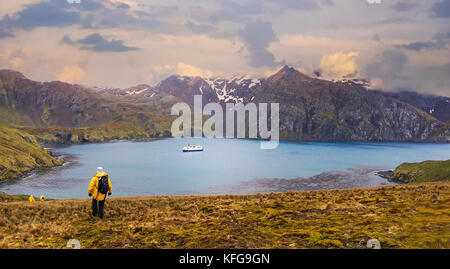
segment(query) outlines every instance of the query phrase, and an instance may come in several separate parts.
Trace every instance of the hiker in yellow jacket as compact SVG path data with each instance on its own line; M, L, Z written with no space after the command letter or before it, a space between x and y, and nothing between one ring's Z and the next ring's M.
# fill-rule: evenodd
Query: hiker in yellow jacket
M98 212L99 218L103 218L104 206L107 192L109 196L112 194L112 187L110 179L108 174L104 172L102 167L98 167L97 172L92 178L88 188L89 196L93 196L92 205L92 215L96 217ZM106 178L108 186L102 191L102 185L101 187L102 178Z

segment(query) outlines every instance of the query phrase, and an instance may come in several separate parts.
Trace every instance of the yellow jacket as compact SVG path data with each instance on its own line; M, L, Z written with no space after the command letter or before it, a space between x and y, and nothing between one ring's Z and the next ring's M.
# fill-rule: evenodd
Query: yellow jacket
M110 179L108 174L106 173L97 173L92 177L88 190L89 194L92 194L93 198L93 199L101 201L105 200L106 196L106 194L103 194L98 191L98 183L100 178L104 176L106 176L108 179L109 189L108 193L111 194L112 192L112 187Z

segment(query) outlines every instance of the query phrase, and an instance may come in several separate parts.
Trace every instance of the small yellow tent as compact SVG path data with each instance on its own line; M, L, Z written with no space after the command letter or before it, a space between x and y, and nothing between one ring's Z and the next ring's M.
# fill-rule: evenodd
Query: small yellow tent
M28 200L30 201L28 202L34 202L35 200L33 196L31 194Z

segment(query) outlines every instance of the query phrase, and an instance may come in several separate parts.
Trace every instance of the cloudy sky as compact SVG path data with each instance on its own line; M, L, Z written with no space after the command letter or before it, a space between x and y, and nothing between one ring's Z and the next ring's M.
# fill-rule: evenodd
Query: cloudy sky
M245 73L254 76L266 76L286 64L311 75L319 73L322 78L333 79L359 77L368 78L373 86L389 90L405 89L450 96L450 0L378 0L335 0L162 0L0 0L0 69L15 69L35 80L45 81L58 80L92 86L127 87L142 83L154 84L171 74L209 76L228 76Z

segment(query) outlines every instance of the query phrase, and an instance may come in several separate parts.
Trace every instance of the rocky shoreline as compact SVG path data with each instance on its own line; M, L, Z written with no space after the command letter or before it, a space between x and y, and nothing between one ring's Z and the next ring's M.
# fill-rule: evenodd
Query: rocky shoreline
M204 190L196 191L190 191L179 193L182 195L221 195L232 194L236 195L243 194L270 193L275 193L291 191L329 190L347 189L391 185L398 184L388 178L381 176L380 173L384 174L386 167L361 166L350 168L344 171L328 171L309 177L300 177L288 179L282 178L265 178L255 179L234 184L230 184L211 187Z
M380 171L376 172L376 175L383 178L387 179L389 181L393 181L393 175L394 171L392 170L387 170L385 171Z

